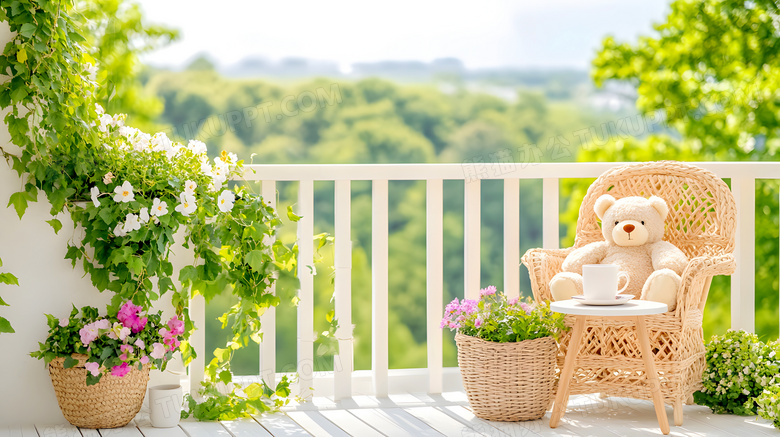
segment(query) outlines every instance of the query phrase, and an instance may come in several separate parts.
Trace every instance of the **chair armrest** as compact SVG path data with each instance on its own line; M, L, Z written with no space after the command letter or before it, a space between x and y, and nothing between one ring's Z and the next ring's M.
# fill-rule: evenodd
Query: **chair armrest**
M724 254L726 255L693 257L695 258L690 259L682 275L681 285L677 298L677 306L676 313L681 314L693 310L703 310L706 301L709 284L712 277L716 275L729 275L735 272L736 264L733 254Z
M553 276L561 271L561 265L566 257L574 248L560 249L545 249L537 248L528 250L522 257L522 262L528 269L534 299L538 302L553 300L549 289L549 283Z

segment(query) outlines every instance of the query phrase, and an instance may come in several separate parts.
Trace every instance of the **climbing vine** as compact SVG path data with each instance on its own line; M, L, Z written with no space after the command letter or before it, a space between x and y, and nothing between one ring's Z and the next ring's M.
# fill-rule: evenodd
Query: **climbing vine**
M56 233L63 227L59 213L68 212L79 232L70 242L66 257L83 268L97 289L114 293L109 310L117 311L120 304L128 299L146 309L166 293L186 326L180 350L186 365L196 356L188 339L194 328L187 309L190 299L199 293L207 300L229 290L239 301L222 317L223 327L231 326L233 336L206 369L206 380L200 390L200 401L189 399L190 413L203 420L227 419L279 408L290 395L289 380L284 377L274 389L262 382L242 387L232 384L230 360L234 351L263 338L259 318L265 310L280 303L270 290L282 270L295 274L297 250L276 240L276 231L281 222L273 209L246 184L232 185L230 181L243 175L243 162L224 152L210 160L206 145L194 140L185 145L173 142L162 133L151 135L126 125L123 114L108 114L97 104L99 63L89 55L89 44L74 17L74 1L0 0L0 20L7 22L13 35L0 57L0 68L9 77L0 87L0 107L8 110L5 119L13 144L0 147L1 154L21 178L19 189L8 199L21 219L28 205L43 193L51 206L49 223ZM184 247L193 250L194 260L176 274L169 258L177 231L184 234ZM231 384L231 390L221 390L222 384Z

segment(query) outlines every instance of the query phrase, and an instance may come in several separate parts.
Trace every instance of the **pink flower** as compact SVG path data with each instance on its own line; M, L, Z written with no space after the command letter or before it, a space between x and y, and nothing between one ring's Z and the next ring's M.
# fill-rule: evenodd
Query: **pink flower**
M477 307L478 303L476 300L467 299L464 299L461 303L459 310L463 313L467 315L471 314L477 311Z
M125 361L129 360L128 359L128 355L125 353L124 353L119 356L120 360Z
M516 297L509 299L508 303L510 304L508 305L516 305L519 301L519 297Z
M146 364L149 362L149 357L146 355L145 355L140 358L140 360L141 364L145 365Z
M79 330L80 339L82 344L88 345L98 337L98 329L92 324L88 324Z
M440 328L444 329L447 325L448 321L446 318L444 320L443 318L440 324Z
M457 298L456 297L453 301L448 304L445 308L445 313L450 314L456 312L460 307L460 303L459 303Z
M100 373L99 369L100 367L99 363L93 362L86 362L84 366L86 370L90 372L93 376L98 376Z
M110 323L108 319L101 319L91 324L97 327L99 329L106 330L110 329Z
M496 287L491 285L479 291L481 296L494 295L496 294Z
M172 335L178 336L184 334L184 322L178 319L178 315L174 315L168 322L167 324L169 328Z
M136 333L140 332L145 328L148 318L146 317L139 317L138 313L143 310L141 306L133 305L131 301L127 301L118 311L117 318L124 326L131 329L132 333Z
M68 318L64 318L59 320L59 325L60 327L64 327L68 326L69 322L69 320Z
M143 340L139 339L138 338L134 344L141 349L143 349L145 348L145 344L144 344Z
M152 358L157 359L162 359L165 355L165 348L163 344L159 343L154 343L153 346L153 350L150 354Z
M175 351L178 347L180 343L180 341L174 337L169 337L164 339L164 343L168 348L169 351Z
M479 328L480 327L481 327L483 322L482 321L480 318L477 318L475 321L475 327Z
M531 314L531 313L533 309L531 306L524 302L522 302L521 301L520 306L526 313L527 314Z
M120 365L114 366L113 367L111 371L111 375L114 376L119 377L123 377L129 373L130 369L128 364L129 363L125 362Z
M120 345L120 351L124 353L132 353L134 350L133 346L124 344L122 345Z

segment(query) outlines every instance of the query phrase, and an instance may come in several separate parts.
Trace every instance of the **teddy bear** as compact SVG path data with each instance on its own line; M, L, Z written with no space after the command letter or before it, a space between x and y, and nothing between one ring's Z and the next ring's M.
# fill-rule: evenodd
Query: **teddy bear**
M661 198L654 195L648 198L634 196L618 199L608 194L599 197L594 205L595 212L602 223L601 227L604 241L591 243L572 251L565 259L562 265L562 271L554 276L549 284L553 300L565 300L582 293L582 266L588 264L614 264L629 275L629 283L624 293L638 296L644 300L666 303L670 312L676 308L676 297L681 281L681 275L688 261L686 255L671 243L662 240L664 235L664 222L669 212L668 204Z

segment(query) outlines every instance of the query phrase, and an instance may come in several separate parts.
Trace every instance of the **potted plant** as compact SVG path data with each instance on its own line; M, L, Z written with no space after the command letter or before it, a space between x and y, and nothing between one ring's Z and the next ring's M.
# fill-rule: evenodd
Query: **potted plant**
M144 397L151 367L163 370L179 346L184 329L184 323L175 316L163 324L161 312L145 314L141 307L126 301L118 311L101 317L96 308L87 306L79 310L74 307L68 319L59 320L53 316L47 314L49 333L47 338L31 356L44 360L47 365L60 409L67 420L75 426L85 428L111 428L124 426L139 412Z
M562 315L550 311L548 304L536 304L516 298L508 299L492 285L481 290L479 300L455 299L446 306L440 327L458 331L455 338L458 349L458 362L467 396L475 415L485 420L508 421L533 420L543 416L554 397L556 358L558 351L556 335L565 328Z

